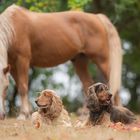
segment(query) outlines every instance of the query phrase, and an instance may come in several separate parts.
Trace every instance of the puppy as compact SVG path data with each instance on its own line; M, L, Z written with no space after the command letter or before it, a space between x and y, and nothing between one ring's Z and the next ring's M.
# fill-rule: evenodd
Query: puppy
M110 120L113 122L121 122L127 124L134 122L135 118L134 114L126 108L117 106L113 106L111 99L112 95L109 91L109 89L105 84L101 83L96 83L88 88L87 106L87 109L88 107L90 114L89 112L89 117L87 123L88 124L96 125L99 124L103 123L105 121L103 121L105 117L110 116Z
M43 124L43 123L49 125L62 125L68 127L72 126L71 125L70 117L69 116L67 111L65 110L61 100L56 94L55 91L47 89L41 92L39 97L35 101L38 107L38 111L33 113L32 116L32 121L36 128L37 127L41 127L39 126Z
M109 93L109 89L108 88L105 84L97 83L89 87L87 93L88 93L87 102L87 107L89 110L89 117L87 123L87 125L98 125L103 123L104 122L108 122L110 120L109 117L108 112L110 109L112 105L111 99L112 95Z

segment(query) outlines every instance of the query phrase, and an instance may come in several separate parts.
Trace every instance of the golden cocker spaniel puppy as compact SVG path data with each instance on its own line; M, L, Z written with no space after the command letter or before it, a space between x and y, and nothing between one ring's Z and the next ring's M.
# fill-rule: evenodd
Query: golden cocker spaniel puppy
M38 111L34 112L32 115L32 121L36 128L40 127L40 125L44 124L42 123L49 125L62 125L68 127L72 126L71 125L71 121L67 111L65 110L61 100L60 97L57 96L55 92L55 91L47 89L41 92L39 97L35 101L38 107Z

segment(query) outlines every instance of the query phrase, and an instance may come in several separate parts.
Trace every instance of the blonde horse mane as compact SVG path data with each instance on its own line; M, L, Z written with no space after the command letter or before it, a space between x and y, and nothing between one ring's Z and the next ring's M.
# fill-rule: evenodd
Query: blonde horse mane
M120 89L121 83L121 79L122 63L122 54L121 43L120 38L116 29L114 26L106 16L102 14L99 14L97 15L105 27L106 31L107 31L109 44L110 52L110 74L109 83L110 91L113 95L114 97L115 95Z
M13 13L13 12L16 8L18 6L12 5L1 14L0 15L0 62L2 66L3 67L7 66L7 51L11 44L12 44L14 36L15 36L15 33L12 20L11 17Z

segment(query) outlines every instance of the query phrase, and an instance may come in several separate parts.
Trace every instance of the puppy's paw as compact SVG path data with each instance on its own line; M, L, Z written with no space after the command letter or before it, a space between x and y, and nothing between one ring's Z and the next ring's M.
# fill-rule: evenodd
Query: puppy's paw
M42 124L42 119L41 114L37 113L39 112L34 112L31 117L32 124L33 124L35 128L40 128Z

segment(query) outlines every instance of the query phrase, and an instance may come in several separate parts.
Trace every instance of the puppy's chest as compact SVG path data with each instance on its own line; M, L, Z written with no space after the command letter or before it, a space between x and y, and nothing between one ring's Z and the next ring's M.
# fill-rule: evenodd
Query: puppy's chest
M40 113L42 117L45 122L51 122L57 118L52 114L45 112L47 113L42 112Z
M94 125L98 125L109 121L109 114L105 111L99 111L97 112L90 112L90 120L93 126Z
M67 126L71 126L71 122L67 111L64 109L62 109L62 110L58 116L56 117L55 117L50 114L46 114L43 118L43 122L47 124L54 125L60 125Z

